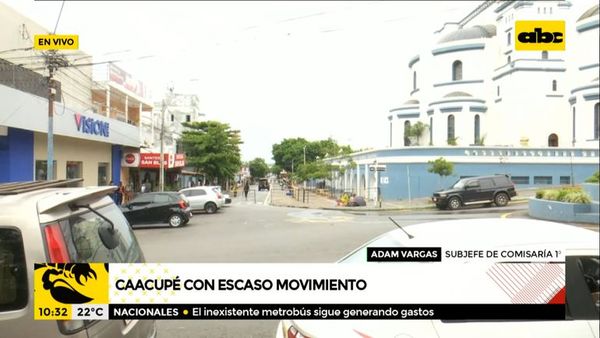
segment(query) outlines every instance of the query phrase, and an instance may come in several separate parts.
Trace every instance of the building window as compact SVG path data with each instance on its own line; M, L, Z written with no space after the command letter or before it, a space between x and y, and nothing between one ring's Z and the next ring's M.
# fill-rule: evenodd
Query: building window
M35 179L38 180L46 180L47 178L47 161L37 160L36 159L35 166ZM53 162L53 176L51 179L55 180L57 176L57 164L55 160Z
M415 70L413 73L413 90L416 90L417 86L417 73Z
M408 120L404 122L404 146L410 146L410 142L409 135L411 126L410 121L408 121Z
M108 173L109 163L104 163L100 162L102 163L98 163L98 186L103 186L108 185Z
M599 139L600 135L600 112L599 103L596 103L594 107L594 139Z
M511 176L511 178L512 182L516 185L529 185L530 183L530 177L528 176Z
M66 166L66 179L82 178L82 169L83 163L80 161L67 161Z
M451 144L451 143L455 143L455 120L454 115L449 115L447 119L447 135L448 143Z
M500 86L497 86L497 95L499 98L500 94Z
M557 89L557 82L558 81L554 80L552 82L552 91L556 91Z
M186 115L186 122L191 122L191 115Z
M430 117L429 132L429 144L432 145L433 145L433 119L434 118Z
M474 141L476 145L481 145L482 141L480 138L480 117L477 113L474 118Z
M548 51L542 51L542 58L543 60L547 60L548 58Z
M560 185L567 185L571 184L571 180L570 176L560 176Z
M534 176L534 184L545 184L549 185L552 184L552 176Z
M452 79L453 81L457 81L462 80L462 62L458 60L452 64Z
M171 114L170 118L171 122L174 122L174 114Z
M551 147L558 147L558 136L555 134L553 133L548 136L548 146Z
M507 63L510 64L511 62L511 58L510 54L507 58Z
M511 44L511 34L509 31L507 34L507 45L510 46Z

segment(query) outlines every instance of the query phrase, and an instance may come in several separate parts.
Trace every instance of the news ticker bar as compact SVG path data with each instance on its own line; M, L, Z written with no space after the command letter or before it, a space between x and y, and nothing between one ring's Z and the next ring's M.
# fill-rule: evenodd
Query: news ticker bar
M184 319L203 320L272 320L276 319L345 320L416 320L457 320L462 321L485 320L565 320L565 304L172 304L111 304L109 305L73 305L70 311L64 311L72 316L59 318L52 316L43 319L51 319L118 320L180 320ZM43 309L39 311L53 314L60 309Z

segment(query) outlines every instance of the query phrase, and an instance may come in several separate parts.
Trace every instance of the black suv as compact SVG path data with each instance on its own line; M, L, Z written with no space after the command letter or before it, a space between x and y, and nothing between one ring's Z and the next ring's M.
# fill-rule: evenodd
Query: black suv
M432 199L439 209L457 209L463 205L481 203L494 203L498 206L503 206L507 205L510 199L517 195L514 185L508 175L496 175L492 176L484 176L464 178L459 180L448 189L440 191L434 193Z

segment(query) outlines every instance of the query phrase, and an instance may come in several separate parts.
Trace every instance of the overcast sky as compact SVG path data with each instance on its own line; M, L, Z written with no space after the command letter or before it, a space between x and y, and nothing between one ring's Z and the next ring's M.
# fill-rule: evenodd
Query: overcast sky
M271 163L271 145L289 137L303 137L309 140L332 138L355 149L387 146L389 125L387 119L388 111L407 100L408 93L408 59L419 53L445 21L457 21L479 4L473 1L455 2L403 1L335 2L267 1L263 2L155 1L66 1L56 34L79 34L81 50L93 55L96 61L119 58L128 59L149 55L155 57L139 60L122 62L118 65L149 86L155 99L160 99L169 83L173 83L176 92L194 93L200 96L201 109L207 118L229 123L236 129L240 129L243 141L242 156L245 161L261 156ZM49 29L54 29L62 1L0 0Z

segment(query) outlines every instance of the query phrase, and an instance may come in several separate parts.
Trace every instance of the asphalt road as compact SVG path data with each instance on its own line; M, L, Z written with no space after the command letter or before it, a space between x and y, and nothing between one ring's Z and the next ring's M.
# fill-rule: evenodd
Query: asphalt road
M252 191L247 201L242 197L234 198L233 203L214 214L195 214L187 226L180 228L154 228L136 229L135 232L148 262L174 263L185 262L211 263L216 262L334 262L369 240L397 227L387 218L391 217L401 225L448 219L515 217L527 218L526 204L517 204L502 208L476 208L454 211L442 211L436 210L370 213L316 210L272 207L262 203L266 196L266 192L257 192L255 204ZM209 338L230 337L240 338L273 337L277 321L240 321L236 320L220 321L158 321L160 337L205 337Z

